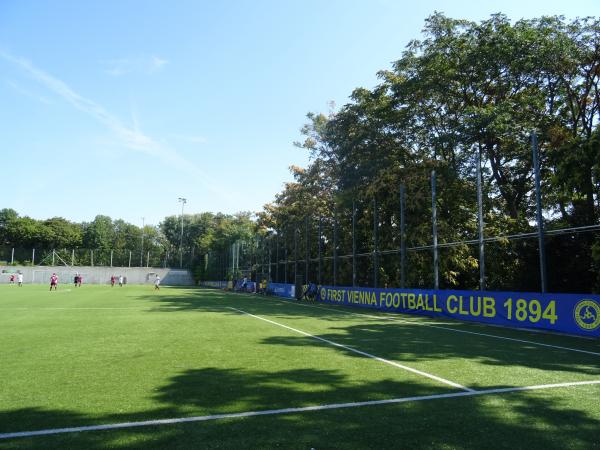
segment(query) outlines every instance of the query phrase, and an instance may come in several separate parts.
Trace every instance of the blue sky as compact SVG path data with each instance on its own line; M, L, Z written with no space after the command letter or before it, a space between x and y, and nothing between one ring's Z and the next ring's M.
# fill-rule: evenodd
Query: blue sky
M90 221L99 213L140 225L143 217L151 225L182 210L177 197L186 197L185 213L250 210L259 211L291 179L288 166L308 164L308 154L292 145L298 139L307 112L327 112L331 101L343 106L354 88L376 86L376 71L389 68L411 39L420 38L425 18L437 9L452 17L481 20L499 11L514 19L560 14L570 18L600 13L599 0L462 1L318 0L133 1L129 0L65 1L1 0L0 5L0 149L3 185L0 209L9 207L38 220L58 216L75 221Z

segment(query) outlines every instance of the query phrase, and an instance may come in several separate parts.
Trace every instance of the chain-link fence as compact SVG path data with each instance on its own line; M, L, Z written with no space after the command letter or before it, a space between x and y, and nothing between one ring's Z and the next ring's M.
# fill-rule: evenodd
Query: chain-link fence
M157 251L132 251L124 249L56 249L16 247L4 245L0 247L0 264L9 265L28 265L51 266L59 265L76 266L130 267L191 268L195 256L193 250L184 252L163 250Z

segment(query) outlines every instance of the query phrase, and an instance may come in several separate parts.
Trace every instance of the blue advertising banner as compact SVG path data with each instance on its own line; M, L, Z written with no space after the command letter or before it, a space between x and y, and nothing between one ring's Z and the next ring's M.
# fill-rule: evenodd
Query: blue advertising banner
M227 288L228 282L226 281L204 281L199 283L200 286L212 288L223 289Z
M482 291L414 290L363 288L320 286L317 300L322 302L375 309L383 311L442 317L521 328L534 328L600 338L600 297L583 294L550 294Z
M295 287L293 284L277 283L268 283L267 290L273 295L286 298L295 298Z

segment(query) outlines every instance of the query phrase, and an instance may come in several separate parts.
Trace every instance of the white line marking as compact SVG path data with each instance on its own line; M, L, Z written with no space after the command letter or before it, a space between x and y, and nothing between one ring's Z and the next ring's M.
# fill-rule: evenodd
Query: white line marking
M118 429L205 421L251 417L267 415L274 415L300 413L306 412L380 405L394 404L452 398L478 396L547 389L600 384L600 380L584 381L542 385L492 389L476 391L441 394L359 402L341 403L279 409L210 415L131 422L101 425L86 426L5 433L0 434L0 439L5 439L57 434Z
M247 312L233 307L227 307L231 309L252 317L275 325L295 332L314 339L327 343L336 347L343 348L350 351L376 360L395 367L423 376L468 392L474 392L474 390L456 383L434 375L388 360L335 342L330 340L319 337L308 333L282 324Z
M458 333L464 333L504 340L530 344L539 346L552 348L574 352L589 354L596 356L600 356L600 353L572 348L542 343L526 340L470 331L460 330L426 322L414 320L399 319L385 316L378 316L353 312L329 307L313 305L301 304L283 301L277 301L278 303L283 304L314 308L337 312L341 314L346 314L359 316L382 320L411 324L430 327Z
M4 308L0 308L0 311L5 310L32 310L36 311L45 310L128 310L143 311L147 311L166 308L169 309L176 309L180 307L176 306L158 306L150 305L146 308L132 307L42 307L38 308L32 307L28 308L26 307Z

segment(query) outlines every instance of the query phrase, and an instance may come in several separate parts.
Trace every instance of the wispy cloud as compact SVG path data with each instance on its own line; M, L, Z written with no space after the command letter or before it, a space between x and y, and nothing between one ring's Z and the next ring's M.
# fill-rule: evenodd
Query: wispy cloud
M22 95L30 98L45 104L51 104L51 101L45 97L37 94L23 87L15 82L10 80L6 80L6 84L12 89L16 92Z
M168 63L169 61L165 59L163 59L157 56L152 56L150 59L151 63L150 65L150 69L152 72L156 71L160 69Z
M121 142L127 148L151 156L156 157L173 167L194 176L197 181L221 197L232 199L234 194L229 195L226 190L210 181L206 173L190 161L186 160L176 151L163 142L159 142L141 131L136 111L132 110L133 127L128 127L99 104L92 100L81 95L72 89L68 84L40 69L28 61L0 50L0 57L19 67L35 80L70 104L76 109L90 116L108 128Z
M203 136L189 135L175 134L171 134L170 137L174 138L174 139L194 144L205 144L209 141Z
M134 73L152 74L160 70L170 61L155 55L146 56L127 58L121 58L103 61L103 65L106 67L105 72L109 75L116 77Z

